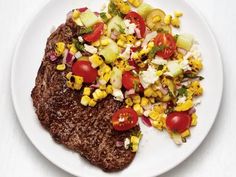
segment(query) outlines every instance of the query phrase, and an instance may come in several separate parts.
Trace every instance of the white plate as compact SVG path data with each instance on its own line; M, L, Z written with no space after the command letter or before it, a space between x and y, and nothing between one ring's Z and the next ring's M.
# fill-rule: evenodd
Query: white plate
M86 6L94 10L99 11L102 5L105 0L101 0L99 4L94 1L88 0L51 0L33 19L28 25L19 42L16 48L12 70L12 95L15 108L20 122L26 134L39 151L52 162L69 173L83 177L89 177L94 176L98 177L125 176L133 176L137 177L152 176L157 176L171 169L186 159L201 143L207 135L213 124L217 115L221 100L223 85L223 78L222 65L219 51L213 35L207 24L200 14L185 1L169 0L161 1L147 0L151 5L164 9L168 14L177 9L184 12L184 17L181 18L182 24L181 32L190 33L194 35L200 44L200 48L204 62L204 70L202 74L205 78L203 85L205 91L201 104L198 108L199 122L197 127L192 129L192 134L187 143L180 146L175 145L166 133L159 132L153 129L142 126L144 135L137 155L129 167L122 171L117 173L105 173L101 170L91 165L75 153L64 148L53 141L48 132L43 129L38 120L34 111L30 95L32 89L34 85L36 75L42 59L47 38L53 25L57 26L64 22L68 11L74 8Z

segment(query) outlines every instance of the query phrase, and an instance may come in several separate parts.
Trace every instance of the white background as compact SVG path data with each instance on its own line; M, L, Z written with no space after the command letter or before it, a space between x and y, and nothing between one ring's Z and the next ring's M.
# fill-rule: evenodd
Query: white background
M236 10L235 12L236 1L232 0L223 1L217 0L191 0L206 18L216 36L221 51L224 68L225 79L223 101L216 121L210 133L197 151L184 162L172 170L160 177L200 177L204 176L213 177L233 177L236 173L236 116L234 116L236 108L236 79L236 59L235 55L236 47ZM23 26L46 0L0 0L0 49L1 53L0 58L0 128L1 135L0 150L0 177L72 177L52 164L39 153L29 141L25 135L19 124L12 104L10 90L10 71L13 51L19 35Z

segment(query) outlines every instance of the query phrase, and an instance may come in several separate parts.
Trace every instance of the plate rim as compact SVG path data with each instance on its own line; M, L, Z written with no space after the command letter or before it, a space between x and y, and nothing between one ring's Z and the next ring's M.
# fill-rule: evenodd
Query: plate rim
M15 78L14 75L15 68L16 66L17 56L19 53L19 49L21 45L23 39L27 31L34 19L38 17L43 9L44 9L53 1L51 0L47 0L45 1L44 1L40 4L38 9L34 12L30 18L28 18L20 31L19 36L16 38L18 39L13 50L12 61L11 65L10 78L10 83L11 97L15 113L20 125L24 132L26 136L37 151L44 156L44 158L51 162L54 165L58 167L62 170L72 175L73 175L77 176L78 174L72 172L65 168L59 163L50 157L37 146L34 140L26 129L22 120L18 115L19 115L19 109L16 102L17 102L16 96L14 92L14 88L15 88L14 82L13 82ZM207 20L199 8L191 1L183 0L185 4L187 4L190 8L194 10L194 11L204 24L207 30L210 34L210 36L209 36L214 44L214 46L217 50L216 56L217 55L219 59L220 68L219 66L220 71L220 75L218 82L221 82L219 90L220 90L219 100L216 111L214 115L214 118L211 124L210 124L205 136L204 137L197 146L195 146L182 160L177 163L172 165L165 169L160 173L159 172L158 176L163 174L173 169L182 163L187 159L191 157L192 153L193 155L203 142L208 136L218 117L222 101L224 89L224 69L223 60L220 48L216 38L216 36L213 31Z

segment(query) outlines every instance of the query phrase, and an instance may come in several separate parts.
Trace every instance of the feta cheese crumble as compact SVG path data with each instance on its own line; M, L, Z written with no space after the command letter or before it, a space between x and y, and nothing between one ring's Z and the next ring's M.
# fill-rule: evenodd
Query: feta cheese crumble
M179 97L177 102L175 103L180 104L181 104L185 102L187 98L185 97L187 96L182 96L180 97Z
M112 94L115 98L115 100L119 101L123 101L124 100L124 96L121 90L119 89L117 89L113 88L113 93Z
M131 52L131 48L132 46L131 45L127 45L127 46L124 52L122 54L121 53L119 57L125 60L128 60L130 58Z
M79 42L83 43L84 41L82 37L80 35L78 38Z
M166 65L167 64L167 60L164 60L163 58L156 56L155 59L152 60L153 65L154 64L161 65Z
M93 54L97 53L97 48L95 48L95 47L90 45L84 44L85 50L90 53Z
M136 24L129 22L131 21L127 19L125 20L124 21L126 27L125 32L127 35L134 34L135 33L136 25Z
M184 60L180 62L180 67L184 70L182 71L187 71L192 70L190 66L189 67L189 63L188 59L184 58L186 59L182 59Z
M147 70L148 71L143 71L140 75L140 81L143 87L146 88L151 84L154 84L159 78L156 73L157 73L156 69L151 66L149 66Z

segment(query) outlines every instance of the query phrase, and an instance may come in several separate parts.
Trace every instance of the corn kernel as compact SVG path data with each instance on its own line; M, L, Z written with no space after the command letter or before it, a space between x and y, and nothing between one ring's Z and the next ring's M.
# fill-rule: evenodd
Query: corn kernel
M162 131L164 126L163 127L163 122L159 120L156 120L152 122L153 127L154 127L160 130L161 131Z
M133 152L137 152L138 150L138 145L136 144L132 144L131 147L131 151Z
M73 19L76 19L80 17L80 12L78 10L74 10L72 14Z
M99 88L101 90L106 90L106 85L100 85Z
M133 6L137 8L138 7L143 3L143 0L128 0L129 3Z
M63 42L57 42L56 45L56 52L58 56L60 56L64 53L65 47L65 43Z
M112 86L110 85L109 84L106 88L107 95L108 94L112 94L113 92Z
M94 107L96 105L96 101L93 99L92 98L89 102L89 106Z
M139 58L139 55L136 53L132 53L132 59L136 60L137 59Z
M75 44L72 44L70 48L70 52L73 54L76 54L77 52L77 47L76 49Z
M93 55L89 57L89 61L91 62L93 68L96 68L104 63L104 62L101 57L100 58L97 54L93 54Z
M106 13L106 15L107 19L111 19L113 17L108 13Z
M124 41L119 39L117 42L117 45L120 47L124 47L125 45Z
M92 94L95 101L102 99L104 95L103 93L104 92L99 89L96 89L93 94Z
M183 13L179 11L175 10L177 11L174 11L174 13L175 17L179 17L183 16Z
M91 88L87 87L85 87L83 91L83 95L88 96L91 94Z
M120 8L120 10L123 14L127 14L131 9L131 8L128 4L124 3L123 4Z
M166 15L164 18L164 22L166 25L170 25L172 17L171 15Z
M101 41L101 45L105 46L109 45L110 41L107 39L102 39Z
M164 113L165 109L164 108L161 104L158 104L154 105L153 109L154 111L160 113L158 114Z
M57 65L56 69L59 71L64 71L66 69L66 65L64 64L61 64Z
M190 137L190 132L191 131L188 130L184 131L182 134L181 132L181 137L184 138L188 137L189 135Z
M97 47L101 46L100 45L100 41L98 40L94 42L93 41L92 46Z
M149 100L145 97L142 97L141 100L141 106L143 106L143 107L148 105L149 104Z
M192 116L191 126L196 126L197 124L197 115L195 114L196 113L192 114L191 118Z
M190 109L190 107L191 109L193 105L193 101L192 100L188 100L185 102L180 104L175 107L175 110L179 112L184 111L186 111Z
M155 42L149 42L148 44L148 48L153 48L155 44L153 43Z
M159 76L163 75L163 71L159 70L157 72L157 76Z
M130 142L133 144L139 144L140 140L137 136L131 136Z
M80 84L84 83L83 82L83 77L77 76L73 76L75 79L75 83Z
M149 98L149 100L152 104L155 103L155 98Z
M132 106L133 104L132 99L131 98L127 98L125 101L125 102L128 106Z
M72 75L72 72L68 72L70 73L67 73L66 77L69 81Z
M132 35L128 35L127 38L127 43L130 44L134 44L136 42L136 38Z
M157 23L161 21L161 17L160 16L156 16L153 18L153 22L156 23Z
M151 97L153 94L153 89L150 87L148 87L148 88L144 90L144 95L147 97Z
M143 114L143 109L140 104L135 104L133 107L133 108L137 113L139 116Z
M85 106L87 106L89 103L91 99L89 96L83 96L81 99L81 104Z
M107 97L108 93L107 95L106 91L102 91L102 99Z
M153 110L151 112L150 110L149 117L153 120L157 120L159 117L159 113Z
M172 26L176 27L177 28L181 27L180 26L180 21L178 17L174 17L171 21Z
M141 97L138 95L136 95L132 97L133 101L133 103L138 104L141 102Z

